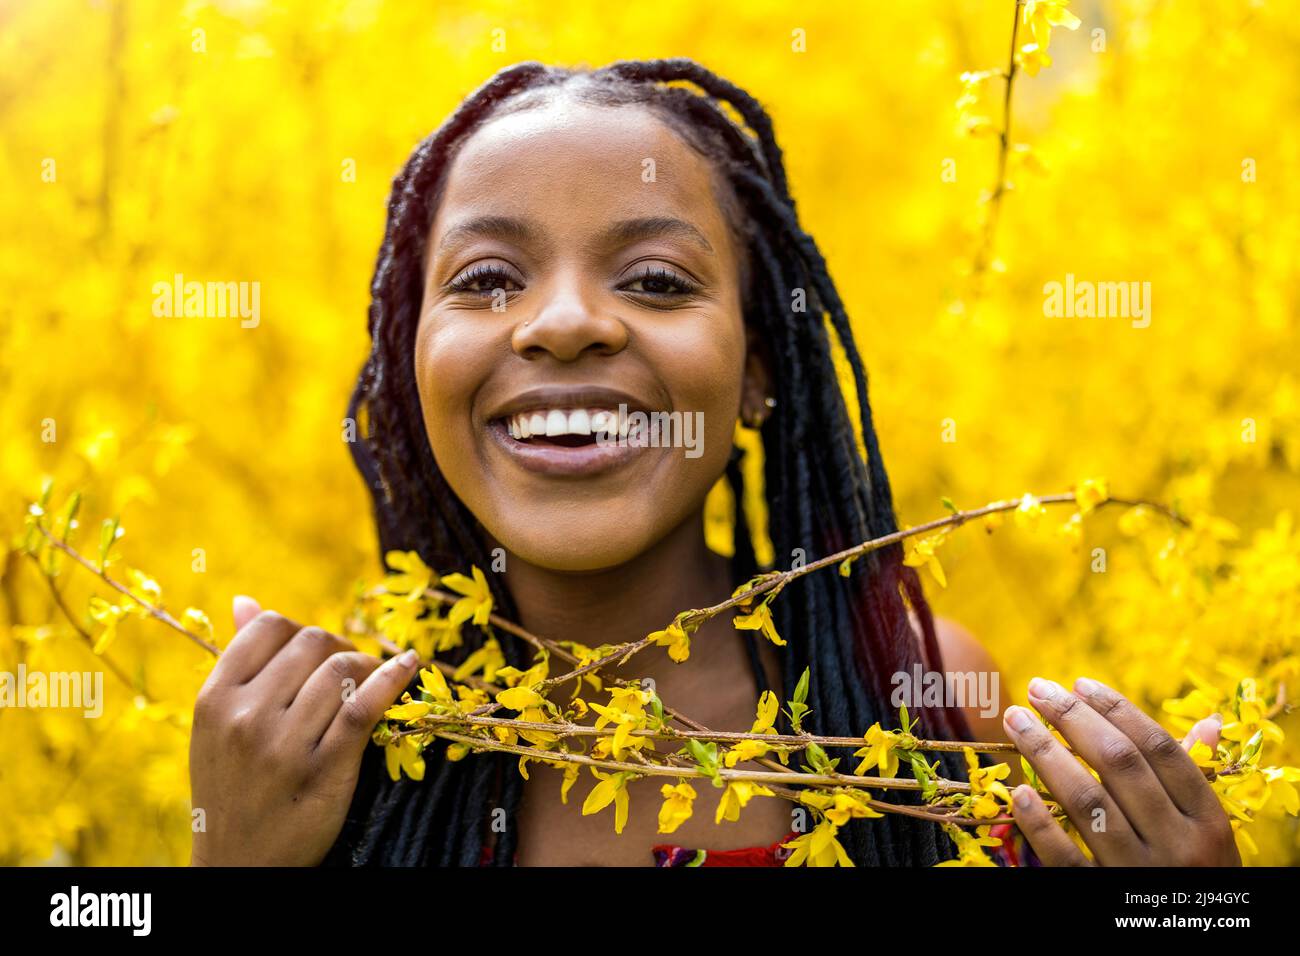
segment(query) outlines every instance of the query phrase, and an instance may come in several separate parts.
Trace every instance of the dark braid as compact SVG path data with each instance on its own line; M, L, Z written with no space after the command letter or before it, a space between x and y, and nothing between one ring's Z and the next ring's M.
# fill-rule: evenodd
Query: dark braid
M427 443L414 372L414 342L422 296L424 249L450 165L463 141L490 118L540 105L561 89L588 103L649 108L715 167L721 187L719 200L742 245L745 317L770 354L778 412L762 426L770 536L780 563L802 548L807 561L897 529L891 494L872 421L865 370L855 345L848 317L814 240L800 228L770 116L750 94L688 59L618 62L595 71L571 71L528 62L503 70L467 98L447 121L417 147L393 182L385 234L373 280L369 324L372 346L348 408L361 436L351 451L373 500L380 550L414 550L440 571L490 563L482 530L445 481ZM903 566L900 546L860 558L848 580L826 572L791 583L772 607L779 631L788 641L780 691L787 700L804 668L811 668L809 728L820 734L857 736L875 721L894 726L889 676L917 664L940 667L932 618L914 570ZM424 781L389 781L379 748L369 748L349 817L327 863L473 866L494 838L493 863L510 866L519 837L516 817L523 786L512 757L486 753L455 762L444 760L445 743L437 742L427 751ZM935 826L892 814L840 828L840 840L855 862L865 865L929 865L953 855ZM725 473L736 501L734 576L738 584L759 571L744 514L745 487L736 451ZM918 708L921 733L958 740L970 734L959 710ZM866 461L861 455L832 359L836 342L852 371ZM508 663L526 668L530 649L504 634L500 640ZM497 610L507 617L518 617L509 593L495 576L490 582ZM470 627L454 661L481 647L483 635ZM941 754L941 773L961 776L961 757ZM745 634L756 679L766 685L752 636ZM505 832L489 832L491 810L504 809ZM909 605L922 623L919 643L909 620ZM792 310L794 291L803 290L806 311ZM894 791L886 798L905 803L915 799Z

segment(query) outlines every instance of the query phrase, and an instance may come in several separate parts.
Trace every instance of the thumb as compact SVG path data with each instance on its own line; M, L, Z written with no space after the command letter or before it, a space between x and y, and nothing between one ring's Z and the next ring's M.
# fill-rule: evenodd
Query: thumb
M232 612L236 631L242 630L254 617L261 613L262 609L258 602L253 598L243 595L236 595L232 602Z
M1222 727L1222 718L1220 714L1216 713L1209 717L1199 720L1188 732L1182 741L1182 745L1185 750L1189 750L1194 744L1199 739L1212 749L1217 745Z

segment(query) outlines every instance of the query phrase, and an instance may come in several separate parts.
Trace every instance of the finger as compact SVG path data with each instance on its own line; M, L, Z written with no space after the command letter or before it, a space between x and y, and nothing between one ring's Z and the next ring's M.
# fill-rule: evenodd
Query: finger
M1029 784L1022 784L1013 791L1013 813L1018 827L1042 863L1047 866L1096 866L1086 856L1053 817L1039 794Z
M233 598L232 605L232 613L236 632L243 629L262 610L258 602L253 598L243 595L238 595Z
M1029 684L1029 700L1067 740L1075 752L1097 771L1105 787L1139 836L1148 844L1166 843L1182 822L1182 815L1134 741L1080 698L1049 679L1035 678Z
M341 706L349 696L356 693L359 687L381 663L379 659L358 651L333 653L321 663L302 686L289 708L288 717L296 732L315 746L325 734Z
M252 680L293 636L300 629L297 623L273 611L262 611L240 629L218 660L210 677L210 681L233 685L244 684Z
M355 649L351 643L319 627L309 626L300 629L261 670L251 683L260 687L266 698L287 709L310 676L330 655Z
M386 711L407 687L418 668L419 656L413 649L389 659L373 672L350 698L341 705L321 742L320 747L359 757L369 741L371 733Z
M1183 749L1189 751L1196 741L1200 740L1213 750L1217 747L1222 728L1222 718L1220 714L1216 713L1197 722L1184 737L1181 742Z
M1090 706L1126 734L1139 747L1175 805L1185 814L1199 816L1213 816L1221 812L1220 805L1204 775L1174 738L1153 719L1113 689L1094 680L1080 678L1075 688Z
M1104 863L1115 865L1131 854L1132 849L1143 845L1106 788L1085 769L1078 761L1025 707L1011 706L1004 714L1004 724L1012 741L1029 762L1065 811L1097 858Z

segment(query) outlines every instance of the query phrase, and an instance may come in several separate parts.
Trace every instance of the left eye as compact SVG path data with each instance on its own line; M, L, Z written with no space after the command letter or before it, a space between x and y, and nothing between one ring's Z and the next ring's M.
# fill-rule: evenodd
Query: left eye
M680 296L689 294L697 290L694 283L669 270L661 268L652 268L628 281L621 288L631 292L654 296Z

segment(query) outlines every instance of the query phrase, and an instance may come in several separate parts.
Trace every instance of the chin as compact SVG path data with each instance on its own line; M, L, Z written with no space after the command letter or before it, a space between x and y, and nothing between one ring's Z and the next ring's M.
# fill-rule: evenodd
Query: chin
M521 514L517 511L502 515L499 521L484 524L491 537L511 555L533 566L551 571L577 573L602 571L623 565L642 555L671 530L672 523L668 515L650 515L651 520L637 520L632 508L621 504L595 513L589 506L555 512Z
M578 573L603 571L624 564L646 550L647 542L638 540L623 540L621 536L612 537L597 527L574 534L566 534L561 542L550 537L508 535L502 544L510 554L531 565L551 571Z

